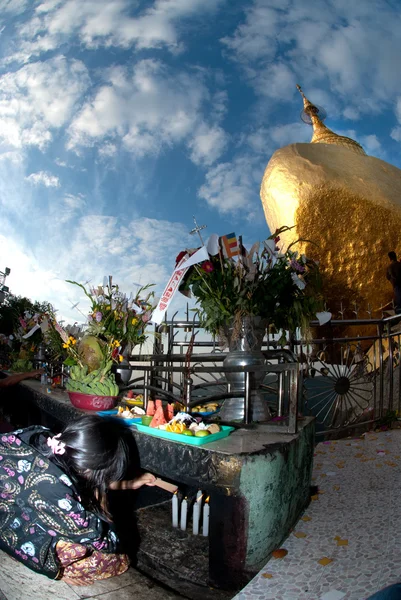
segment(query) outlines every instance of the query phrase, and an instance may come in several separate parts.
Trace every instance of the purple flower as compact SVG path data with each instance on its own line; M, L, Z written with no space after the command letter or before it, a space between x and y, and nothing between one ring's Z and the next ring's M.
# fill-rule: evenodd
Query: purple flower
M296 271L300 273L302 273L306 270L305 269L304 265L303 265L296 260L294 258L290 263L292 268Z
M102 319L102 313L98 311L99 312L96 312L95 316L95 320L99 323Z

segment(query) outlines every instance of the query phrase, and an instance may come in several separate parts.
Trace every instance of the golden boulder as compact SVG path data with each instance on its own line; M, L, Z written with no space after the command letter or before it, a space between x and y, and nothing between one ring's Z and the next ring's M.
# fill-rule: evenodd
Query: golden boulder
M375 157L366 156L360 145L348 138L338 136L321 123L317 114L318 110L304 97L304 111L309 114L315 131L311 143L292 144L275 152L267 165L261 185L261 198L268 226L272 232L282 225L295 226L293 230L284 234L283 241L287 243L299 238L304 239L299 250L320 262L328 308L336 319L341 305L348 309L347 317L353 317L349 312L356 303L359 308L358 317L367 317L366 311L371 311L372 316L380 317L384 308L391 308L392 293L391 286L386 278L386 269L389 262L387 255L389 251L401 248L401 170Z

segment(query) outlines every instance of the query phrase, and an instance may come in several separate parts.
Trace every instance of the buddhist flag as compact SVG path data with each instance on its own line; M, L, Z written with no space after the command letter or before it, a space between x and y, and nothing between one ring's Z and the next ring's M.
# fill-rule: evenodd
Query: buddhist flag
M221 237L221 241L224 251L225 255L229 258L239 255L240 251L239 246L235 233L231 233Z

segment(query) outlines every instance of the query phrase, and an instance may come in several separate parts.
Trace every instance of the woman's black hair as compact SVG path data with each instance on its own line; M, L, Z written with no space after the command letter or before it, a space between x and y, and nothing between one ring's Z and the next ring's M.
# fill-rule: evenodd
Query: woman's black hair
M102 513L101 499L105 497L107 490L112 482L135 477L139 469L139 461L135 441L128 428L122 424L96 415L85 415L70 423L64 428L58 441L65 444L65 452L61 454L53 454L48 446L46 453L53 463L57 464L74 482L81 497L82 503L85 507L98 513Z

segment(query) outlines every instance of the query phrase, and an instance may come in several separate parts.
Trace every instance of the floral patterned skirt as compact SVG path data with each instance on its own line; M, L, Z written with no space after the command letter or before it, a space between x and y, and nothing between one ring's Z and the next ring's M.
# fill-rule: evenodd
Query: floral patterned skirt
M61 580L68 584L77 586L84 585L91 585L96 581L106 579L124 573L129 567L129 560L126 554L108 554L97 551L93 551L82 545L61 540L57 543L56 550L57 555L62 567Z

